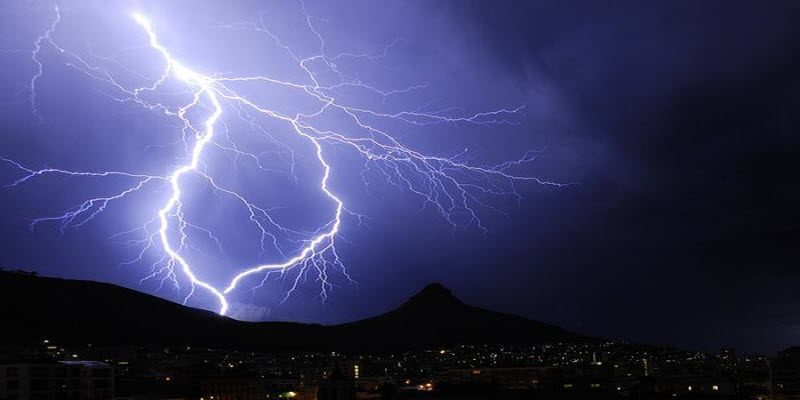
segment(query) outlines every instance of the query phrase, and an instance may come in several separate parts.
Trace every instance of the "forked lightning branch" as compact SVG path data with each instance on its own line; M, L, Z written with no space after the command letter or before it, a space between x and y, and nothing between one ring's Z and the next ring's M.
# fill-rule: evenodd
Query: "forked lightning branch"
M481 165L467 160L463 153L455 156L430 155L403 144L393 133L372 122L384 120L413 128L433 124L463 124L486 125L507 124L523 107L500 109L468 115L453 115L447 112L383 111L378 103L373 107L355 106L339 100L337 89L353 88L384 97L424 89L425 85L385 90L346 77L337 70L336 60L345 57L376 57L369 54L326 54L324 39L301 2L307 28L320 44L317 53L303 58L262 24L242 23L227 26L236 29L250 29L264 35L292 59L303 81L289 81L266 76L205 75L180 61L162 43L157 33L158 27L145 16L134 12L130 21L141 29L143 42L149 46L148 55L164 65L159 76L144 86L132 87L123 83L122 74L131 73L131 68L112 69L94 62L96 57L84 56L63 47L56 38L63 14L56 8L54 21L34 43L31 56L35 70L30 82L31 105L34 115L41 118L36 101L43 96L40 82L47 69L41 50L50 45L62 59L91 82L111 91L115 100L168 116L183 126L179 133L186 155L167 175L156 175L129 171L81 170L36 167L7 155L1 159L18 170L20 176L5 188L22 186L48 175L61 175L81 179L106 179L128 183L122 190L87 199L69 210L33 219L31 225L56 225L63 230L77 228L89 223L112 203L121 202L134 193L158 184L167 190L169 196L137 230L146 233L135 243L142 247L133 261L151 268L143 279L159 279L175 283L185 279L190 286L185 292L184 303L200 289L216 297L220 315L229 311L229 296L242 288L263 285L269 275L293 272L287 298L310 273L320 284L320 296L325 298L332 287L328 274L335 270L349 278L337 251L337 239L346 220L359 221L362 216L347 208L339 189L330 184L336 166L329 153L343 146L361 156L365 168L377 171L388 183L414 195L408 198L434 210L451 226L472 226L485 231L478 214L481 208L495 209L487 199L498 197L519 197L516 184L531 183L559 187L563 184L511 172L534 160L539 153L529 150L516 159L495 165ZM300 151L268 134L252 114L279 124L285 132L309 143L313 153L301 159L317 162L321 174L314 179L325 202L319 208L332 207L333 213L312 231L294 229L282 222L271 208L257 203L236 189L228 187L205 166L209 151L227 152L248 161L251 168L262 173L270 172L258 161L263 157L228 135L220 135L222 117L241 118L245 125L291 152ZM210 282L186 253L201 236L219 242L216 233L193 222L184 210L194 201L185 188L189 177L200 178L209 188L239 204L237 208L258 231L261 251L279 255L283 262L219 267L236 273L223 285ZM315 105L304 113L288 114L236 89L266 83L302 94ZM158 100L167 85L177 82L189 92L187 103L174 106ZM333 130L317 122L335 112L343 128ZM277 244L278 237L293 237L297 247L285 252ZM321 84L320 68L339 77L335 84ZM165 160L165 165L174 165L175 160Z

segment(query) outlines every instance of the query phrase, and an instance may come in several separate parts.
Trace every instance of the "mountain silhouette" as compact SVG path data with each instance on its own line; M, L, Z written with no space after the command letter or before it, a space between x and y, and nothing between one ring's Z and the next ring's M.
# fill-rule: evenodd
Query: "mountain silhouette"
M463 303L453 295L451 291L439 283L431 283L426 286L418 293L413 296L405 303L400 307L411 310L421 307L442 307L442 308L463 306Z
M473 343L489 344L538 343L559 340L575 339L579 336L555 326L509 314L495 312L464 304L452 294L450 290L437 283L427 286L395 310L375 317L331 327L334 332L356 339L361 346L371 349L379 349L393 346L385 341L402 339L402 348L418 348L445 345Z
M0 272L0 299L3 305L3 327L0 331L0 340L7 344L33 344L47 338L64 344L165 345L195 345L253 350L334 350L358 352L382 352L467 344L531 344L559 341L579 341L588 339L555 326L509 314L495 312L464 304L442 285L437 283L430 284L397 308L382 315L344 324L328 326L287 322L246 322L220 316L211 312L187 307L129 289L105 283L42 277L13 272Z

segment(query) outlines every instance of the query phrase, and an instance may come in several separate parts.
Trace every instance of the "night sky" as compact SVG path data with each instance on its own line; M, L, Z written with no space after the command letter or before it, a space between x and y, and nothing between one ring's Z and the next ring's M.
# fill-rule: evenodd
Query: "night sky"
M429 154L452 155L466 150L471 162L488 165L519 158L528 149L543 150L536 161L514 171L551 181L577 184L559 188L518 182L519 202L507 197L490 200L489 207L476 207L487 233L470 223L453 228L416 196L372 175L365 186L358 158L334 146L332 186L352 210L368 217L362 224L350 217L343 224L339 253L356 285L339 273L330 273L335 287L323 304L313 275L282 303L292 279L273 280L260 290L235 294L235 318L335 323L350 321L389 311L431 281L441 282L467 303L537 319L590 335L708 350L730 345L743 351L773 352L800 343L800 223L797 154L800 149L800 6L795 2L666 1L662 2L486 1L306 2L330 53L389 51L377 60L343 60L339 68L364 82L383 88L425 87L385 98L355 92L342 94L350 101L386 110L452 110L467 114L526 105L507 125L445 124L391 124L402 143ZM112 100L113 89L69 66L71 60L47 45L40 54L44 71L37 90L38 119L31 109L29 83L37 70L30 49L54 18L53 2L4 2L0 7L0 155L35 168L163 172L174 165L180 126L166 116ZM318 44L307 28L298 2L64 2L59 3L64 21L52 35L57 43L83 56L119 57L113 70L123 76L157 72L158 55L145 50L147 38L128 17L133 10L149 15L164 42L181 60L204 73L296 75L281 49L262 35L224 28L240 21L258 21L259 12L283 43L300 53L317 51ZM54 177L0 190L0 266L37 271L44 275L111 282L179 302L187 294L153 279L141 282L154 258L120 267L140 250L110 236L140 226L151 217L164 190L154 189L114 204L89 224L60 233L58 224L41 224L29 230L30 218L59 214L85 198L121 188L119 181ZM298 144L298 183L279 173L262 175L217 164L219 174L279 211L288 224L308 230L332 211L311 182L319 175L307 149ZM249 231L213 195L198 189L195 214L217 220L225 251L198 259L198 269L221 286L240 266L278 255L259 255ZM265 91L265 100L289 109L306 107L301 98ZM0 165L1 184L13 182L22 172L7 163ZM213 299L200 294L186 304L213 310ZM246 127L231 123L233 133Z

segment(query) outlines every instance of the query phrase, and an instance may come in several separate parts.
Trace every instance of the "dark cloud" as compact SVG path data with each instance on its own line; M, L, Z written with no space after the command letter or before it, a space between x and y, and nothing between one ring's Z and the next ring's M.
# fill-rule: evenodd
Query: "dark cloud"
M794 165L800 145L797 110L800 105L800 31L795 22L800 10L790 3L669 2L655 4L617 2L610 7L592 2L542 3L506 2L497 7L479 1L452 12L477 27L483 46L515 75L549 80L569 107L576 144L603 143L572 149L580 156L596 158L590 169L579 171L581 185L559 200L561 216L581 216L570 233L553 240L557 251L535 259L549 268L569 270L539 275L539 279L557 285L561 292L548 299L570 310L553 313L580 327L615 336L710 347L730 342L749 349L770 350L792 343L785 324L770 317L769 309L797 308L800 298L786 295L787 286L774 285L777 278L798 282L800 261L794 248L800 237L798 170ZM775 333L770 339L760 334L765 328ZM524 257L521 250L505 262Z

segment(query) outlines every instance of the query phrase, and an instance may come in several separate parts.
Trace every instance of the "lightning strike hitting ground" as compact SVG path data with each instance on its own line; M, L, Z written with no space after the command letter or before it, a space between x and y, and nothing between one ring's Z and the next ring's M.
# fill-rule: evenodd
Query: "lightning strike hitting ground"
M21 171L23 175L4 187L16 187L46 175L61 175L82 178L118 179L130 182L123 190L104 196L90 198L62 214L34 219L30 226L48 222L60 224L61 230L79 227L91 221L111 204L152 185L163 185L169 190L169 197L142 227L116 235L122 237L136 231L145 232L144 238L127 241L143 247L136 258L127 263L143 262L151 250L160 252L145 279L161 277L178 287L179 278L188 280L190 287L184 299L184 304L200 288L217 298L218 312L224 315L229 309L228 297L252 275L262 275L261 286L272 272L283 274L293 269L299 270L286 297L313 271L321 284L320 296L324 299L333 286L328 279L328 269L335 266L349 279L335 247L345 217L360 221L364 217L348 209L329 181L333 167L329 157L332 145L343 145L363 157L365 170L376 169L388 182L420 197L425 206L432 206L452 227L473 225L484 231L475 207L493 208L482 200L486 196L518 196L515 185L519 181L559 187L564 185L510 172L512 168L533 161L540 152L528 151L521 158L492 166L482 166L465 161L464 153L449 157L428 155L405 146L389 132L368 121L372 119L395 121L415 126L445 123L464 123L486 125L511 123L509 117L521 111L522 107L503 109L462 116L414 111L386 112L371 108L352 106L338 101L336 91L347 86L385 97L424 89L426 85L387 90L343 77L337 69L336 61L345 58L377 59L383 57L392 45L381 54L326 54L325 41L306 11L306 26L319 42L319 53L302 59L262 24L228 24L227 29L247 29L265 35L294 60L308 82L294 82L263 76L236 77L200 74L177 60L160 41L155 29L145 16L133 13L133 20L142 30L152 51L165 63L160 76L146 86L130 87L107 68L93 64L92 60L114 61L94 54L91 59L63 49L53 38L62 19L61 11L56 7L54 21L34 44L31 58L36 69L30 83L32 112L40 118L36 105L39 82L45 70L40 53L44 45L50 45L66 58L69 65L90 78L102 82L114 91L113 98L176 118L181 124L181 139L188 159L165 176L117 171L77 171L55 168L35 169L8 158L0 159ZM288 153L294 170L294 150L267 132L253 115L282 123L287 131L309 142L322 173L318 182L319 190L334 208L333 215L312 232L292 229L279 222L270 208L260 206L238 191L227 188L210 173L204 157L211 148L250 160L258 170L271 171L261 163L262 155L243 150L227 135L218 136L225 110L231 111L251 129ZM184 194L188 176L201 177L209 187L238 203L260 235L261 254L270 246L284 261L237 268L237 273L225 285L216 286L204 279L185 254L195 235L205 236L220 246L220 240L212 231L190 221L183 210L192 200ZM236 90L237 85L265 83L300 92L317 104L309 113L284 114ZM174 78L189 91L190 101L176 107L152 99ZM323 129L315 123L320 117L335 111L352 127L346 130ZM337 74L340 81L333 85L322 85L312 64ZM279 236L299 246L285 252L278 244ZM197 113L206 113L197 121Z

